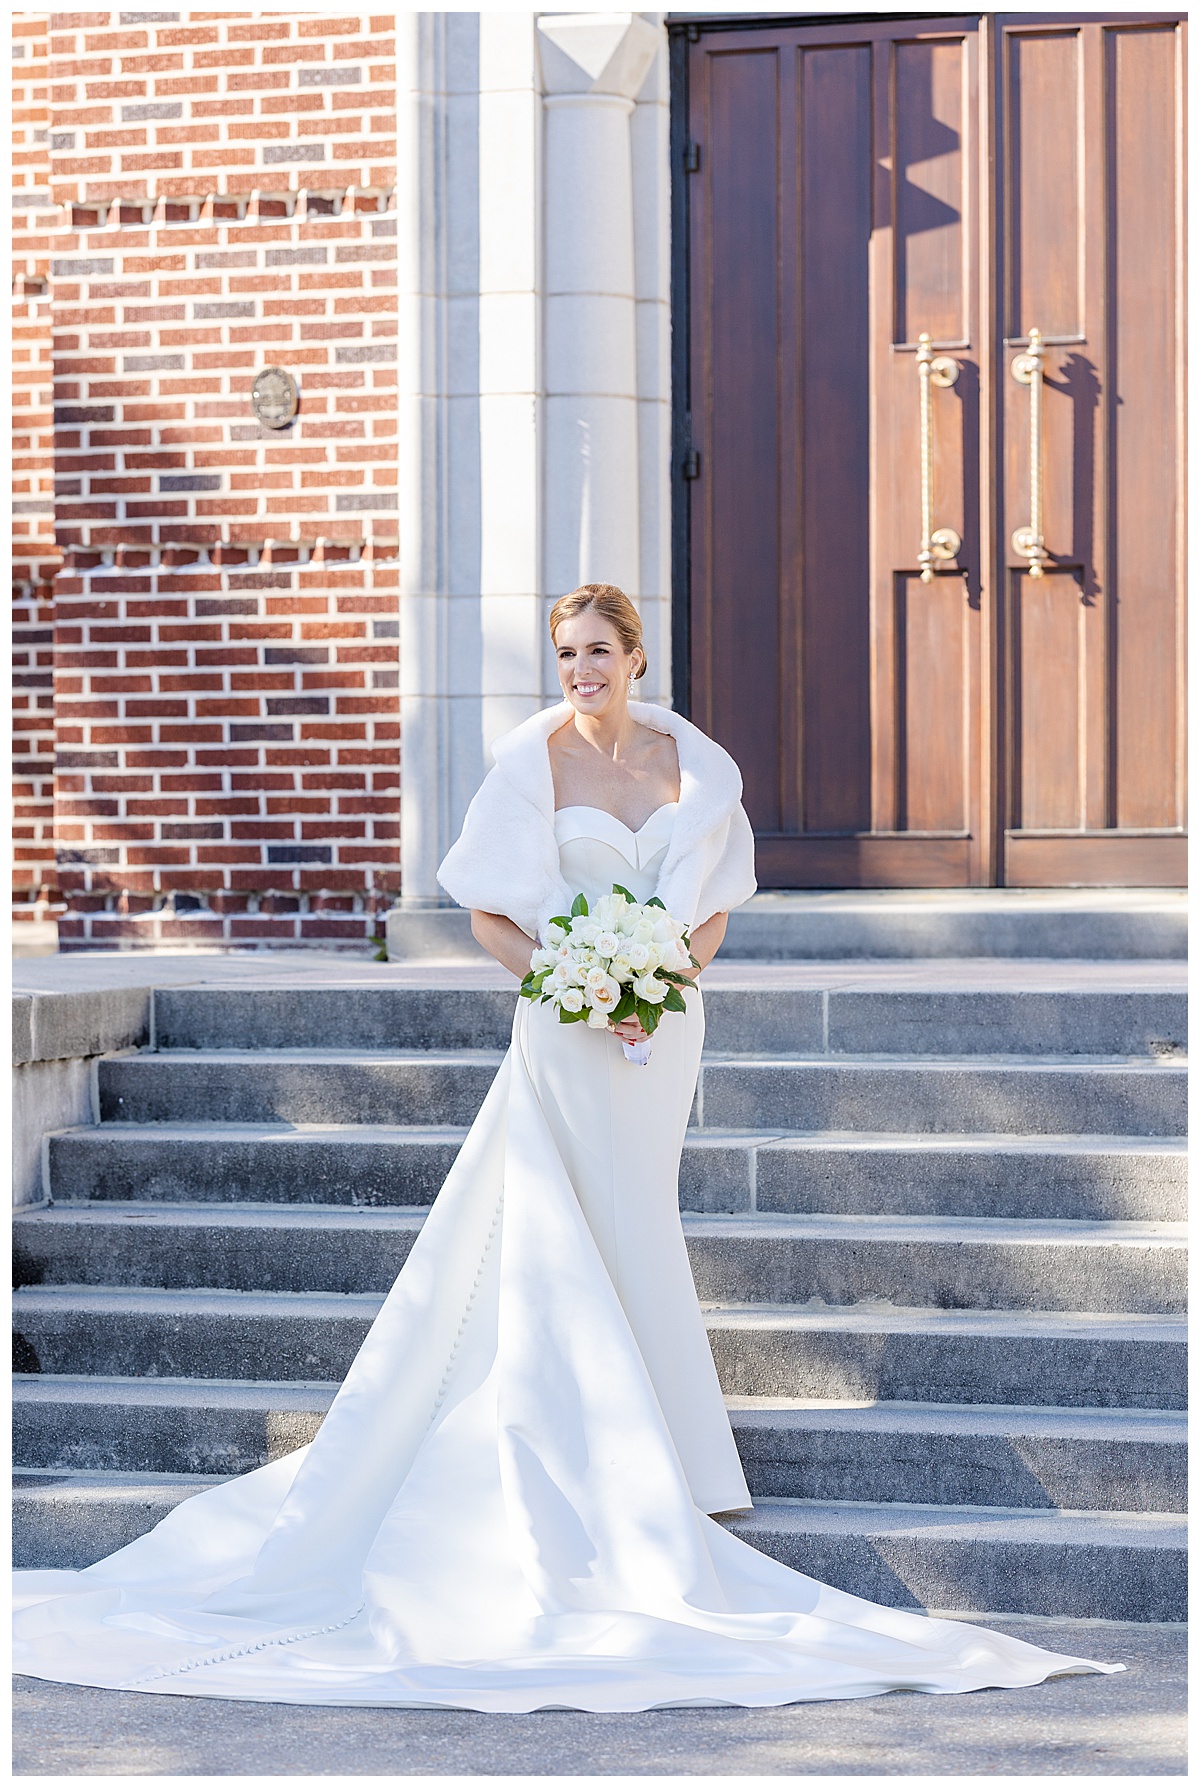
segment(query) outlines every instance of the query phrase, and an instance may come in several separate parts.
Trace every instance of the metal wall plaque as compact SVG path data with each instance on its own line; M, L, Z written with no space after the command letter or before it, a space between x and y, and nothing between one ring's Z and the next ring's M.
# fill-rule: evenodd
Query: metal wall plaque
M251 396L252 406L257 419L265 426L276 429L286 427L295 417L298 407L298 388L294 377L281 367L273 366L262 369L254 380Z

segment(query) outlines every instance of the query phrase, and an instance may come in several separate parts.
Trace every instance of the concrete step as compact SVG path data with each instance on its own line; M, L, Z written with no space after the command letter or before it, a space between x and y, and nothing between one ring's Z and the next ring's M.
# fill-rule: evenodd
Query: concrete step
M749 1217L708 1215L685 1217L689 1257L702 1302L856 1306L867 1301L937 1309L1070 1311L1173 1314L1187 1307L1186 1239L1182 1225L948 1218L757 1214Z
M503 1050L508 1047L517 997L515 979L510 987L316 986L159 987L154 994L154 1046L159 1050L295 1050L406 1051Z
M822 1054L1058 1054L1126 1057L1168 1053L1186 1048L1186 990L1182 987L1021 987L914 985L907 970L904 986L705 986L706 1040L711 1051ZM517 994L500 989L390 987L346 989L266 986L258 988L168 988L155 991L154 1039L157 1050L413 1050L504 1049L508 1042ZM970 978L970 965L959 965L959 974Z
M722 1387L728 1395L801 1398L1173 1409L1185 1404L1185 1324L1179 1318L1155 1315L908 1309L885 1306L840 1308L758 1305L709 1307L705 1317ZM341 1381L383 1300L378 1293L296 1293L45 1285L25 1287L13 1293L14 1369L26 1373L118 1376Z
M1179 1318L1149 1315L908 1309L885 1305L838 1310L819 1307L745 1305L706 1308L706 1326L725 1395L1006 1405L1176 1409L1186 1407L1186 1324Z
M796 1570L880 1604L943 1611L982 1611L1156 1622L1186 1620L1186 1520L1172 1514L922 1507L888 1504L812 1502L766 1499L751 1513L726 1523L738 1536Z
M875 1402L864 1404L729 1398L731 1421L753 1495L805 1499L1136 1511L1187 1512L1186 1414L1178 1411L955 1406L929 1403Z
M882 1299L905 1307L1177 1313L1186 1306L1186 1249L1183 1225L944 1218L772 1215L687 1215L683 1218L691 1265L702 1301L847 1306ZM334 1209L317 1205L148 1205L107 1203L36 1210L14 1219L16 1283L345 1293L386 1292L402 1267L425 1215L422 1211Z
M288 1052L148 1053L103 1059L98 1066L100 1117L109 1122L335 1123L470 1125L503 1058L495 1051L426 1052L409 1054Z
M860 1405L775 1399L732 1399L731 1420L753 1495L860 1500L1183 1512L1186 1506L1186 1419L1181 1412L988 1408L896 1403ZM336 1392L334 1384L30 1376L14 1380L14 1457L23 1468L110 1471L236 1473L258 1466L312 1440Z
M1073 1135L879 1136L859 1135L781 1135L754 1147L746 1178L753 1174L753 1203L758 1210L1098 1220L1182 1220L1187 1214L1187 1153L1184 1139ZM702 1132L689 1154L700 1153ZM704 1186L718 1177L714 1166Z
M1185 1522L1175 1515L990 1509L791 1501L766 1499L752 1513L723 1522L741 1538L791 1566L838 1588L892 1606L1150 1621L1178 1621L1185 1618ZM163 1474L18 1473L14 1474L14 1564L19 1568L81 1569L154 1526L171 1509L215 1480Z
M1043 1217L1105 1221L1178 1220L1186 1215L1186 1145L1182 1139L987 1136L928 1137L692 1130L688 1135L679 1179L683 1208L709 1212L761 1210L945 1216ZM55 1202L115 1200L307 1203L375 1207L428 1205L436 1195L466 1133L462 1127L146 1125L118 1124L64 1131L49 1137L49 1190Z
M1181 1067L1158 1062L1015 1061L1009 1058L809 1060L781 1057L774 1060L707 1059L701 1068L697 1116L701 1127L874 1131L883 1117L895 1132L1031 1134L1182 1135L1185 1130L1186 1074Z
M218 1476L146 1473L43 1472L15 1470L13 1474L13 1568L82 1570L145 1534L184 1500L223 1480Z
M981 888L953 890L763 891L732 914L721 955L731 960L1006 958L1116 960L1187 957L1187 898L1183 890L1030 890Z
M1037 890L980 888L952 890L764 891L731 914L722 954L726 960L931 959L951 957L1067 959L1184 958L1187 950L1186 896L1182 890L1121 889ZM385 921L390 963L481 962L488 960L471 936L469 913L449 907L428 911L392 910Z
M362 1207L426 1207L435 1199L467 1133L464 1126L406 1128L386 1125L138 1125L121 1123L62 1131L48 1138L49 1192L57 1205L77 1201L129 1201L231 1203L276 1201L286 1205L311 1202Z
M893 1131L1028 1134L1179 1135L1184 1132L1185 1070L1174 1063L910 1058L810 1059L782 1056L774 1059L706 1058L701 1068L695 1114L703 1128L876 1131L882 1114ZM98 1065L100 1117L108 1122L462 1125L471 1123L500 1062L497 1052L419 1053L228 1052L147 1052L104 1059Z

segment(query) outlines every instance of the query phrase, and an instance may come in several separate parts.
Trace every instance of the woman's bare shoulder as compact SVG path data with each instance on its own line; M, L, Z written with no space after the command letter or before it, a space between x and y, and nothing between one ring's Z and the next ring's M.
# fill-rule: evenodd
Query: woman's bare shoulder
M680 776L679 757L675 739L672 735L638 723L640 737L638 742L644 770L678 785Z
M570 716L555 732L549 735L547 742L548 750L552 760L569 753L573 747L578 745L578 734Z

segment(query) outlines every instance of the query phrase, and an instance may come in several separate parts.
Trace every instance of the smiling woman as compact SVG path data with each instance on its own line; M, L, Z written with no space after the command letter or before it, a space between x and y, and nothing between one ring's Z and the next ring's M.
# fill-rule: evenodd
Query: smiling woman
M564 624L583 614L588 614L609 623L625 655L638 659L637 667L631 671L631 680L639 680L646 675L648 663L642 640L642 621L629 596L615 585L594 583L583 585L559 599L551 610L549 628L552 640L558 641L558 629ZM559 647L560 675L564 648Z

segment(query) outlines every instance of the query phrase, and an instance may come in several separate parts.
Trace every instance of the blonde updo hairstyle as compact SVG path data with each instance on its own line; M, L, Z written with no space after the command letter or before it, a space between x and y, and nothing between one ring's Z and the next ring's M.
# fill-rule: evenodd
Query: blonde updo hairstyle
M647 669L646 653L642 642L642 621L633 603L619 587L610 584L594 583L583 585L563 596L554 604L549 619L549 628L553 644L558 626L584 612L594 612L610 622L626 655L638 650L642 653L642 664L634 674L637 679L643 678Z

